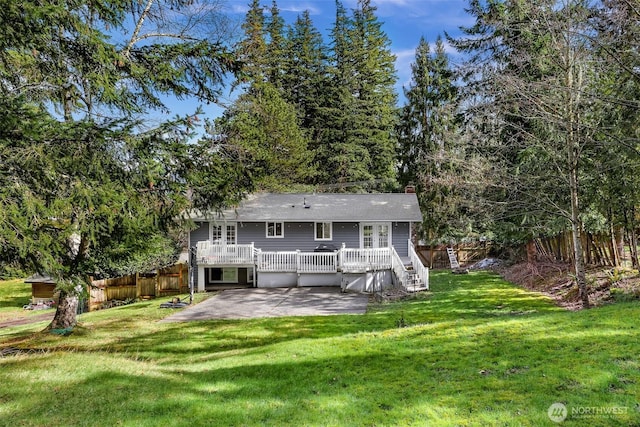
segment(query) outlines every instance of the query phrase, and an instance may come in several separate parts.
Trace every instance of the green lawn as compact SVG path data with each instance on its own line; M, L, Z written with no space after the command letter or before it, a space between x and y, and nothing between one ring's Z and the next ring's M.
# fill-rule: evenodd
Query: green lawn
M51 313L52 317L55 310L40 310L32 311L23 309L23 306L29 303L31 299L31 284L24 283L24 279L11 279L13 280L0 281L0 323L21 318L41 315L44 313ZM0 337L3 331L0 328Z
M639 333L640 303L622 303L580 312L567 312L556 307L546 298L515 287L488 273L453 275L447 272L431 272L432 292L404 302L373 304L366 315L235 320L159 324L155 322L172 311L159 308L158 300L80 315L81 326L70 338L36 333L43 325L0 329L0 346L25 348L24 354L0 357L0 425L93 426L223 426L228 425L357 426L534 426L555 425L546 414L551 403L565 403L569 415L563 425L640 425L640 338Z

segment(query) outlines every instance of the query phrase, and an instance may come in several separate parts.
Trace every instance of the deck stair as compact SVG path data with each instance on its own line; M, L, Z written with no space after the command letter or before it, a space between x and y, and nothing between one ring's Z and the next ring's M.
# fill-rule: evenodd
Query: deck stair
M428 288L422 279L415 273L409 273L407 276L407 281L404 285L405 290L409 292L417 292L421 291L428 290Z
M406 271L405 280L403 284L404 289L409 292L417 292L421 291L428 290L428 287L424 280L420 277L417 271L413 269L413 264L409 264L405 266Z

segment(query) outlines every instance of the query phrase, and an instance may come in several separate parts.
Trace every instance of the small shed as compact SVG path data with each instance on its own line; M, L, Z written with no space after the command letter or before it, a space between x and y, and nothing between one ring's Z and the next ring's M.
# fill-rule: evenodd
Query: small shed
M35 274L25 279L25 283L30 283L32 288L32 303L35 304L42 302L47 302L53 300L57 302L58 296L54 291L56 284L50 277L37 274Z

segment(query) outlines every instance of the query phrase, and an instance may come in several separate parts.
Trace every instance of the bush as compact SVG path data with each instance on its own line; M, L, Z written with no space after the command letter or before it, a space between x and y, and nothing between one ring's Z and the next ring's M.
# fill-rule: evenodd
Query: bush
M625 302L634 301L640 299L640 290L628 290L620 288L611 288L610 293L611 299L616 302Z

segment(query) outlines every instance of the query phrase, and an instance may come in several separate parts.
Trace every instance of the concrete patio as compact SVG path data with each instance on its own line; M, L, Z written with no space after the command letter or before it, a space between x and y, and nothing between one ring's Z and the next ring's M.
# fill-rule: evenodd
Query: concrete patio
M177 322L199 320L224 319L241 319L271 317L294 316L332 315L347 314L362 314L366 312L369 295L354 293L342 293L338 287L302 287L300 288L264 288L230 289L222 291L218 294L196 305L189 307L162 320L162 322Z

